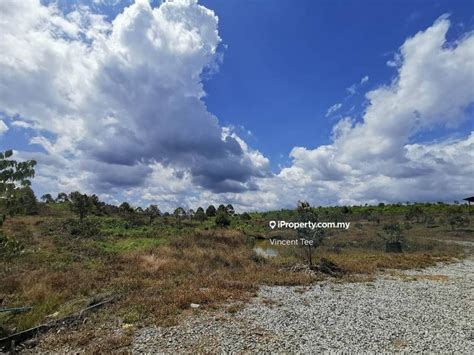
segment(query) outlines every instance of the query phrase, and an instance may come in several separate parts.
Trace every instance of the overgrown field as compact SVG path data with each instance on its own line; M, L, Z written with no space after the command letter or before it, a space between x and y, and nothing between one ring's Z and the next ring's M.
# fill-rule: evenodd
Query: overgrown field
M0 257L0 308L33 307L30 311L18 314L0 313L0 337L74 313L95 301L114 296L117 301L98 312L93 318L93 323L79 332L70 332L60 340L71 345L92 346L91 335L99 336L98 324L113 324L126 328L147 324L172 325L179 321L179 316L206 309L221 308L253 296L260 285L304 285L330 276L320 272L309 272L301 266L307 263L304 254L298 247L281 249L277 257L265 258L254 250L257 241L263 238L296 238L296 231L270 231L268 220L292 220L298 212L289 210L250 214L244 218L236 214L229 216L230 225L224 227L216 225L214 216L201 221L188 217L168 215L150 219L133 211L88 216L81 222L70 210L67 203L42 204L37 215L20 215L7 219L3 227L5 235L20 246L19 252L5 253ZM334 264L343 271L339 276L340 281L369 281L377 271L384 269L417 268L464 257L466 251L462 246L448 241L474 240L473 216L468 207L442 204L419 204L416 214L413 206L399 205L312 209L321 221L351 221L350 230L331 230L315 252L316 263L323 259ZM403 235L403 253L386 253L380 236L386 224L399 224ZM118 348L127 344L126 333L119 338L108 339ZM463 217L462 222L452 223L454 215ZM200 305L196 310L191 304ZM230 306L229 312L236 311Z

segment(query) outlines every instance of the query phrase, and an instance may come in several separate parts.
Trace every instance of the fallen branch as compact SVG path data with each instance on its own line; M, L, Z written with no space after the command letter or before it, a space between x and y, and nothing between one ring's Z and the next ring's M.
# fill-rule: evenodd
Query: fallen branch
M7 350L14 349L16 345L20 344L29 339L47 331L53 328L56 328L60 326L69 325L83 318L86 314L103 306L114 301L116 299L113 297L103 301L93 304L83 309L77 313L58 320L53 321L16 333L4 338L0 339L0 349Z
M33 308L31 307L16 307L14 308L4 308L0 309L0 313L4 313L6 312L14 314L24 313L29 311Z

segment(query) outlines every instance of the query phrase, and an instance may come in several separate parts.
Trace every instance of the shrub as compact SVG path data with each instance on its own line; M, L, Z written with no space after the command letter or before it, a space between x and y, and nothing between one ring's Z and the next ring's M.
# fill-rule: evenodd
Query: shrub
M345 214L351 213L351 210L346 206L342 206L341 211L344 215Z
M469 219L468 218L461 215L453 215L448 218L448 222L453 230L454 230L457 228L465 226L469 223Z
M225 207L227 212L230 215L234 215L235 213L234 207L230 204L229 204Z
M153 221L155 219L161 215L161 213L157 205L152 204L144 210L145 215L147 215L149 219L149 223L150 225Z
M92 208L92 204L88 196L77 191L73 192L69 195L70 205L71 210L78 215L80 220L82 221L87 214L89 214Z
M194 215L194 219L200 222L207 220L207 216L202 207L198 207Z
M378 233L379 238L380 237L387 242L401 242L404 240L404 236L402 233L402 228L399 223L393 223L389 224L384 224L382 228L382 233Z
M216 208L212 205L210 205L206 210L206 214L208 217L212 217L216 215Z
M51 194L48 193L43 195L42 194L41 199L42 201L47 204L52 203L54 203L55 202Z
M325 230L323 229L298 228L297 233L299 240L304 239L310 243L305 244L301 240L299 244L303 251L310 267L314 266L313 265L313 255L316 248L321 244L323 240L326 236ZM303 208L298 208L298 215L296 219L297 222L317 222L318 217L315 213L310 210L309 204Z
M216 225L222 227L229 226L231 221L227 213L224 208L224 210L219 210L216 215L215 221Z
M246 221L252 220L251 219L251 217L249 213L245 212L240 215L241 220Z
M4 236L3 234L0 234L0 257L3 258L7 259L21 254L24 250L24 246L18 241L15 238L11 237Z
M95 221L87 220L82 220L82 221L75 219L71 218L66 220L52 220L45 223L42 226L43 233L53 236L57 238L62 239L70 237L84 237L89 238L96 237L100 235L100 231L98 225Z

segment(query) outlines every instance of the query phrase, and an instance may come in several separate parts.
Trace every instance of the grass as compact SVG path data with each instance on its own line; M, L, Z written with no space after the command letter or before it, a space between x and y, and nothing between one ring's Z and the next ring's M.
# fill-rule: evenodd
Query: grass
M56 336L49 336L51 344L58 342L91 350L118 349L129 343L131 331L136 327L148 324L167 326L177 324L181 316L207 310L225 308L229 314L236 313L248 299L255 295L260 285L293 285L306 286L325 276L294 271L293 265L305 263L299 249L286 248L277 258L266 259L254 253L255 238L273 236L266 226L272 215L254 214L250 223L234 217L230 229L216 229L211 219L203 223L187 220L176 224L173 218L161 218L151 224L118 216L89 217L87 222L78 226L66 209L52 210L38 216L22 216L7 220L4 229L6 234L15 238L26 246L26 253L9 259L0 259L0 303L1 307L32 306L31 312L13 316L0 314L0 335L22 330L78 311L95 300L114 295L118 296L118 301L91 317L89 324ZM392 214L382 216L379 224L360 218L353 222L359 224L348 231L332 231L321 247L316 250L316 261L325 258L338 265L345 273L340 282L370 282L379 270L422 268L440 261L448 261L464 256L464 248L441 240L472 240L471 225L453 232L446 224L433 229L414 222L406 233L407 237L404 254L388 254L383 251L383 243L377 234L383 224L397 218ZM111 333L106 324L127 326L122 334ZM98 348L90 338L100 337L106 345ZM200 304L199 310L190 309L190 303ZM291 232L285 232L285 238L291 238Z

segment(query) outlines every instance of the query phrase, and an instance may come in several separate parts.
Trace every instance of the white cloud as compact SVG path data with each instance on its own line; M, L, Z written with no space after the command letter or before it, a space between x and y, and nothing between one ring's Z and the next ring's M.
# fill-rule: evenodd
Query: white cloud
M347 90L345 91L349 92L347 93L352 96L353 95L357 92L357 84L354 84L349 87L345 89Z
M111 23L83 6L65 16L56 7L41 5L39 1L21 1L5 0L0 3L0 74L0 109L8 115L12 126L34 129L37 133L32 142L42 145L46 153L17 153L20 158L34 158L40 162L34 184L39 191L50 192L80 190L97 193L114 201L129 200L139 204L158 203L162 209L172 209L179 205L189 207L230 202L242 210L267 209L293 206L298 199L308 200L317 205L429 199L456 199L473 189L474 133L461 139L416 144L411 141L416 133L436 127L455 127L466 119L465 111L474 101L474 35L467 34L454 43L446 43L445 37L450 21L443 17L427 29L406 40L391 63L397 70L396 80L366 93L368 104L360 123L349 116L342 119L332 128L332 143L312 149L294 146L290 154L292 163L273 176L269 172L270 161L252 148L231 128L220 126L216 117L209 113L202 99L205 94L201 79L202 71L217 64L220 39L217 29L218 20L214 13L191 0L169 1L153 9L145 0L138 1L126 9ZM354 93L369 80L366 75L353 88ZM340 109L342 104L336 104L328 109L328 116Z
M341 103L337 103L328 108L327 112L325 116L325 117L329 117L330 116L339 110L342 106L342 104Z
M362 77L360 81L357 83L352 84L350 87L346 88L347 93L348 91L349 96L355 95L358 92L359 88L366 84L369 80L369 76L367 74L366 76Z
M0 136L2 135L9 130L9 127L2 121L4 120L0 120Z
M474 134L454 141L447 140L434 144L410 144L410 138L418 132L438 126L455 127L466 118L466 109L474 103L474 34L467 34L454 44L447 44L445 37L449 27L449 20L443 16L429 28L406 40L400 49L398 75L390 85L380 87L367 93L368 105L363 116L363 121L358 123L347 117L343 119L333 128L333 143L313 150L295 146L290 155L293 159L292 165L282 170L276 178L279 186L288 186L289 191L283 192L289 196L301 196L319 203L351 203L387 200L394 201L459 198L473 189L472 178L474 171Z
M0 4L0 22L5 25L0 35L0 106L8 116L22 118L14 125L35 127L40 133L31 142L39 144L51 155L75 160L97 187L109 188L142 184L156 163L189 173L195 184L217 192L253 190L253 179L269 175L268 167L263 165L261 156L250 150L234 135L223 136L217 118L208 112L203 100L204 93L201 76L206 68L212 68L218 58L218 46L221 41L217 29L218 19L212 11L197 4L196 0L168 1L153 9L147 0L139 0L125 9L110 23L102 16L92 13L86 6L64 15L55 5L46 6L35 0L22 1L6 0ZM111 171L119 175L119 180Z

